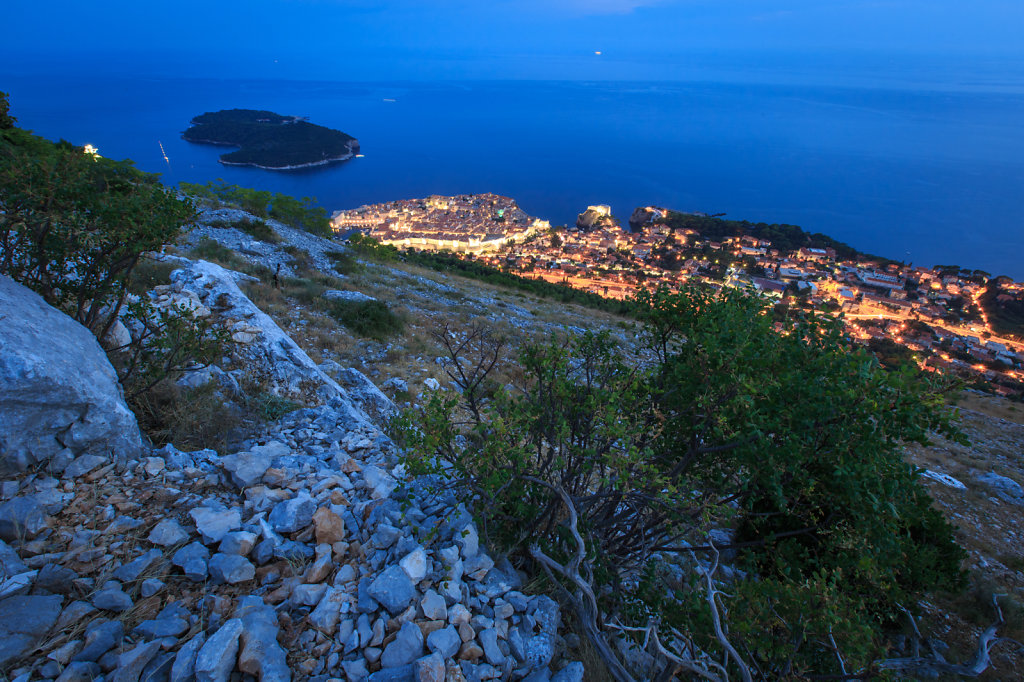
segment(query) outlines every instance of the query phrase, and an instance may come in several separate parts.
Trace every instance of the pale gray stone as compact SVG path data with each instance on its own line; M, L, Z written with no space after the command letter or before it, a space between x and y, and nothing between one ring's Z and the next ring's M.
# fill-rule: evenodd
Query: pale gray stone
M204 543L211 544L220 542L228 532L239 529L241 525L241 517L238 509L218 510L205 507L199 507L189 512L203 538Z
M235 454L222 456L220 460L221 464L228 473L233 483L242 490L253 486L260 481L271 465L276 448L272 447L257 446L248 452L240 452Z
M239 638L243 629L242 619L234 618L224 623L206 642L199 651L195 665L195 678L197 682L225 682L235 668L239 646Z
M4 668L8 662L15 660L31 650L51 629L60 615L63 599L60 595L44 596L33 596L19 595L0 600L0 668Z
M313 515L316 510L316 506L312 499L305 494L276 504L269 516L268 521L276 533L290 533L299 531L309 526L312 522Z
M242 620L241 647L238 660L238 670L257 677L262 682L288 682L291 678L291 673L286 661L286 652L277 641L278 627L277 615L272 606L266 605L260 597L246 596L241 599L234 615Z
M432 589L427 591L420 603L420 605L425 617L431 620L447 620L447 608L445 598L440 595Z
M449 625L431 633L427 638L427 645L428 649L441 655L446 659L451 658L458 652L462 644L462 640L454 626Z
M408 554L399 562L400 566L404 569L414 583L417 583L424 579L427 573L428 558L425 551L422 547L418 547Z
M137 457L142 447L141 436L134 416L125 403L116 373L93 334L69 316L48 305L40 296L5 276L0 276L0 379L0 471L24 470L35 464L44 463L68 448L76 454L88 453L107 456L120 461Z
M215 582L222 583L235 584L251 580L255 577L255 566L244 557L234 554L217 553L209 560L208 567L209 573Z
M49 520L44 505L32 497L20 496L0 504L0 540L9 541L21 541L34 538L47 527ZM0 443L0 453L3 453L2 442ZM0 466L4 461L0 459Z
M393 565L380 574L369 586L367 590L370 597L381 604L393 615L398 614L406 608L415 596L416 592L412 581L404 569L397 565Z
M206 641L206 635L200 632L179 649L174 662L171 668L169 682L189 682L195 678L195 665L198 654Z
M189 536L187 531L176 521L166 517L155 526L147 537L148 541L154 544L166 547L180 544L187 541Z
M479 633L477 638L483 649L487 662L498 667L505 662L505 656L498 646L498 633L494 628L485 629Z
M242 530L244 531L234 531L226 534L220 543L219 547L219 551L226 554L233 554L247 557L260 537L254 533Z
M424 640L422 632L418 626L410 622L406 622L401 627L396 637L384 650L380 660L383 668L390 668L408 665L422 656Z
M445 682L446 676L445 658L439 653L434 653L416 660L413 664L416 682Z

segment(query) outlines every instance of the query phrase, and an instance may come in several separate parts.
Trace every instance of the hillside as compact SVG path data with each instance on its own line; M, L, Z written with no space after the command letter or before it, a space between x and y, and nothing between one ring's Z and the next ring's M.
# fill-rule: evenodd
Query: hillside
M269 111L237 109L207 112L192 119L191 126L182 135L183 139L196 143L235 146L240 149L221 155L220 162L226 165L252 166L275 170L284 170L316 166L347 159L359 152L359 145L356 139L342 132L311 123L298 117L282 116Z

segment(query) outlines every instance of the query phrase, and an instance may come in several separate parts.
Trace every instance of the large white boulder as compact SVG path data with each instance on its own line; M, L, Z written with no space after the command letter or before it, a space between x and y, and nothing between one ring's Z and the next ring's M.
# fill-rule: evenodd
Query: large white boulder
M23 470L35 464L46 462L67 448L73 456L85 453L121 461L138 456L142 443L136 419L125 403L115 370L92 333L70 317L47 304L40 296L5 276L0 276L0 471Z
M244 358L247 367L266 372L275 392L304 402L311 398L331 403L346 413L352 423L372 426L372 420L353 398L348 391L319 367L284 330L279 327L271 317L258 308L240 289L237 282L253 278L205 261L192 261L182 258L175 258L184 267L171 273L171 289L181 294L193 296L214 313L233 330L237 344L235 352ZM362 384L361 389L366 394L366 386Z

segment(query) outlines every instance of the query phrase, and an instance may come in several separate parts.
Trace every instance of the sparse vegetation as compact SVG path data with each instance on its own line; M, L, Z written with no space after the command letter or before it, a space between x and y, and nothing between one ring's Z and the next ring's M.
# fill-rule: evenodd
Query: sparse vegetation
M386 303L377 300L365 301L351 301L334 299L323 304L329 315L356 334L362 336L378 340L383 340L401 332L404 327L404 323L400 317L390 310Z

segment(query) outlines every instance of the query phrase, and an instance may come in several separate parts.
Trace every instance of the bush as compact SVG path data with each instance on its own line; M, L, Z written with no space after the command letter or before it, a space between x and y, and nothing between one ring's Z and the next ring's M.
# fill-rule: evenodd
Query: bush
M751 293L690 287L675 295L665 290L640 294L635 302L646 329L649 366L637 367L603 335L586 334L565 342L527 348L519 360L528 380L514 392L501 389L474 407L475 393L434 394L421 412L405 416L403 435L412 471L444 475L484 521L488 539L524 562L537 562L555 578L590 581L603 609L643 627L651 617L680 628L710 651L723 654L724 646L711 627L708 603L690 588L666 589L666 560L700 574L695 556L735 553L734 565L752 577L735 586L743 601L731 610L731 630L746 659L770 679L792 674L839 674L835 653L823 641L834 635L851 666L868 663L886 626L928 589L958 589L963 551L952 542L952 529L933 508L916 470L901 459L900 442L925 440L930 429L959 438L943 399L944 385L912 371L885 371L866 352L848 347L838 322L827 318L788 319L782 334L774 332L769 302ZM478 359L452 356L450 374L464 384L455 368L479 366ZM582 619L590 607L572 596ZM565 517L578 515L578 538ZM630 584L640 598L626 598Z
M382 341L403 331L404 325L402 319L389 309L385 303L376 300L364 301L349 301L336 299L324 302L327 312L337 321L357 335Z
M68 313L103 339L121 311L133 272L144 252L158 250L177 236L181 227L195 219L194 207L160 184L156 175L140 172L128 161L119 162L97 157L67 143L54 144L14 127L0 130L0 272L37 291L48 303Z

